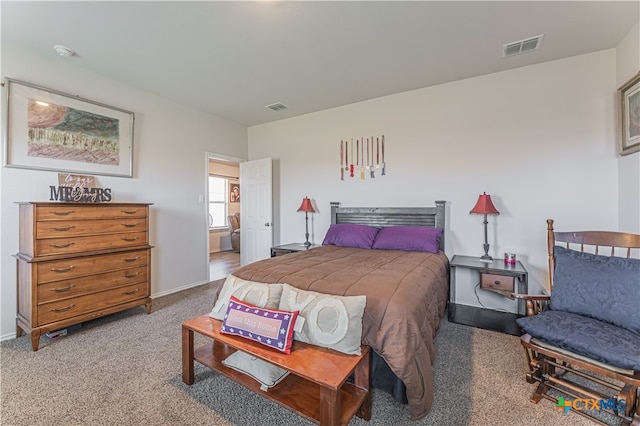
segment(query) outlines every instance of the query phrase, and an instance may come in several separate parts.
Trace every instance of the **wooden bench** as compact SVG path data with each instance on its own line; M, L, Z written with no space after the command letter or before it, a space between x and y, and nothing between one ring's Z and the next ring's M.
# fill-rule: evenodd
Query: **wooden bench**
M184 383L190 385L194 383L194 360L216 371L273 401L322 426L347 425L354 415L370 421L371 415L370 374L370 350L368 346L362 346L362 355L348 355L329 349L294 341L290 355L282 353L244 338L220 333L221 322L206 314L182 323L182 374ZM260 384L249 376L227 367L221 363L221 362L238 349L285 369L291 373L281 382L266 392L260 390ZM194 350L194 332L211 338L212 342ZM351 373L354 373L354 383L346 382Z

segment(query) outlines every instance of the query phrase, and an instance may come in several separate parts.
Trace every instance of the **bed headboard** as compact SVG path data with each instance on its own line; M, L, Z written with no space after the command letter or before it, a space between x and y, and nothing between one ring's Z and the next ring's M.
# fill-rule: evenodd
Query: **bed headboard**
M445 201L435 201L435 207L341 207L339 202L331 202L331 224L344 223L349 223L360 224L378 227L395 226L412 226L437 227L443 229L443 236L440 240L440 250L444 251L445 209Z

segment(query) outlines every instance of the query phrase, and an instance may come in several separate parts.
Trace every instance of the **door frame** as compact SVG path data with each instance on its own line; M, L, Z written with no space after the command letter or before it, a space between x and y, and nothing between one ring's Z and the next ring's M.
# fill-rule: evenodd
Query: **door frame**
M205 251L207 270L206 276L209 282L211 277L210 258L210 240L208 232L209 226L209 214L208 210L209 204L209 159L225 161L239 164L248 160L242 158L229 156L211 152L205 152L205 174L204 178L205 184L205 189L203 199L204 203L202 213L204 226L207 231L207 235L205 247Z

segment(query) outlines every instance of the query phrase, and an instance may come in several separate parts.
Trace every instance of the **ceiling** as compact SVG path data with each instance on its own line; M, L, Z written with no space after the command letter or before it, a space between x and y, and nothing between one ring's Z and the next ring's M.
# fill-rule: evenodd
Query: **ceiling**
M473 1L389 1L314 2L306 1L213 2L105 1L4 1L0 2L2 41L19 45L53 61L64 61L126 84L248 126L256 125L410 90L615 47L640 19L639 1L499 1L495 2ZM540 49L506 58L502 57L502 45L544 34ZM69 58L59 57L53 48L56 43L74 49L77 55ZM264 106L278 102L290 108L276 112Z

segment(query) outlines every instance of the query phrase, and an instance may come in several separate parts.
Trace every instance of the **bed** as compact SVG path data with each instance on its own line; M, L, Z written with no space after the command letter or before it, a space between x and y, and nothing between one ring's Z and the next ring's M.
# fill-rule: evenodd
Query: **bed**
M233 273L236 278L262 283L286 283L296 288L321 293L342 296L366 295L366 304L362 318L362 343L371 347L374 352L372 364L372 383L374 387L390 392L397 401L408 403L411 420L421 419L429 413L434 397L432 366L435 360L434 340L446 307L449 281L449 262L444 252L445 237L442 233L433 252L400 250L363 248L329 244L316 248L260 261L242 267ZM445 230L445 201L436 201L435 207L408 208L358 208L340 207L338 203L331 203L332 226L328 232L339 228L332 225L357 224L380 228L397 227L386 232L396 232L407 226L419 227L420 234L428 231L422 228L437 228L430 231Z

